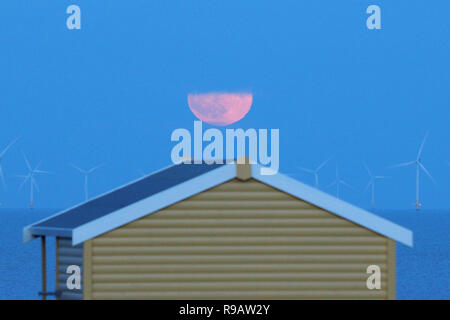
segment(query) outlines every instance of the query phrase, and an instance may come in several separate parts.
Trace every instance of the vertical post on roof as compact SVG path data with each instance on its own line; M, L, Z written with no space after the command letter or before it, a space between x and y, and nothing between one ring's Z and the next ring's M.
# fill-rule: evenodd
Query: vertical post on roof
M251 173L251 161L249 158L245 157L242 157L238 159L237 158L236 171L237 169L236 176L239 180L245 181L251 178L252 174Z
M45 236L42 236L41 239L41 249L42 257L41 261L42 273L42 291L43 295L42 296L42 300L46 300L46 241Z

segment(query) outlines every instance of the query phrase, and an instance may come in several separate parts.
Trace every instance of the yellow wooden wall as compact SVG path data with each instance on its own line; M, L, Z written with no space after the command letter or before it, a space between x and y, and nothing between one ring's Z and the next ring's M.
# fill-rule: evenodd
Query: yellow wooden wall
M84 299L307 299L363 299L367 298L382 299L395 298L395 243L391 240L252 179L244 182L236 179L185 200L88 241L84 245ZM382 290L368 290L366 286L366 267L372 264L380 265L382 272Z

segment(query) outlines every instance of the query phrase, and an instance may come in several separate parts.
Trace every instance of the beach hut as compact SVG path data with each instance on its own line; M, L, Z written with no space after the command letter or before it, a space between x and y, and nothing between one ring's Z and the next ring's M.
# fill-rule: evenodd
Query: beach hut
M24 228L24 242L40 237L45 258L45 237L56 237L56 292L60 299L394 299L396 290L396 260L395 241L412 247L412 232L398 225L282 174L263 175L256 164L202 164L174 165ZM67 286L68 270L70 265L79 267L82 272L81 288L69 290ZM380 287L370 289L368 285L368 266L379 268ZM45 259L43 263L43 295L47 295Z

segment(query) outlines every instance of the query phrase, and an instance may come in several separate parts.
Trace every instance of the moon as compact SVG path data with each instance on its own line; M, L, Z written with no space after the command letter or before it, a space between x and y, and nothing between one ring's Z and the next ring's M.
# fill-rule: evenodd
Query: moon
M190 109L197 118L204 122L214 125L225 126L236 122L242 119L249 111L252 105L253 97L252 93L226 93L213 92L209 93L188 93L188 104Z

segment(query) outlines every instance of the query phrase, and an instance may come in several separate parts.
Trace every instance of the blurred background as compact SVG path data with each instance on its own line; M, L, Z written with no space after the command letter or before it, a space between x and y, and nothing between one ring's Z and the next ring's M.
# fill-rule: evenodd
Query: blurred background
M376 204L378 208L400 209L413 208L415 199L415 169L411 167L392 169L386 167L397 163L414 160L423 137L430 132L422 154L422 162L437 181L436 186L425 175L421 174L421 200L425 209L450 209L450 129L450 63L448 1L376 1L381 8L382 30L368 30L366 9L372 1L189 1L29 1L19 0L0 3L0 150L15 138L21 137L2 160L7 189L0 189L0 201L3 208L20 208L29 206L29 184L19 189L22 180L15 176L28 173L21 151L26 154L33 167L42 161L40 168L52 174L35 176L40 191L35 194L35 208L66 208L84 200L83 177L70 163L86 169L105 164L90 176L89 193L93 197L170 164L171 132L177 128L193 129L194 116L187 106L187 94L193 92L252 92L254 105L244 119L226 128L280 128L280 171L313 185L314 176L300 170L298 166L314 168L332 155L332 159L320 173L320 188L334 194L336 189L325 187L334 180L336 163L342 178L354 188L342 187L342 199L364 207L370 207L370 193L363 190L370 179L363 166L364 160L374 174L391 176L376 183ZM66 6L76 3L81 9L81 30L68 30L66 26Z

